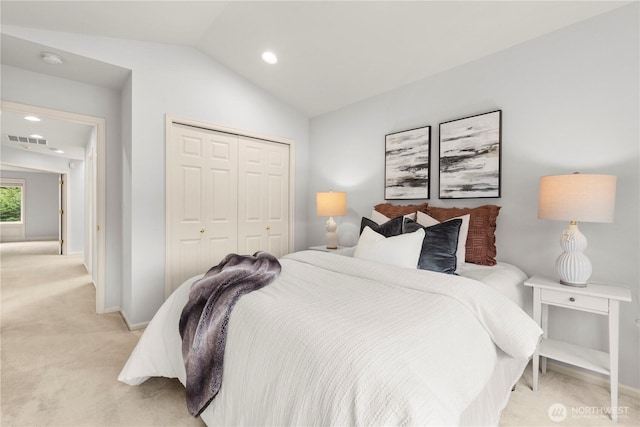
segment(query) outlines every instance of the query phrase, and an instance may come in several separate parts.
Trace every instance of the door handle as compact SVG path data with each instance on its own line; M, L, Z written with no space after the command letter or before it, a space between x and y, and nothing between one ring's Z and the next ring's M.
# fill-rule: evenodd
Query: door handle
M272 228L268 225L266 227L267 232L268 231Z
M205 228L201 228L200 231L201 234L205 232Z

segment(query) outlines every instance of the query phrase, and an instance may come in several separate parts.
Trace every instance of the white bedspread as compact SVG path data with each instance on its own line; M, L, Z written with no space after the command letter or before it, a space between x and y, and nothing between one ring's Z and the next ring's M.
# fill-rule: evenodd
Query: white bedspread
M485 284L491 287L514 302L532 318L533 296L532 288L524 286L524 282L529 278L520 268L505 262L498 261L496 265L492 266L488 266L466 263L458 272L459 275L480 281Z
M532 319L506 297L481 283L467 278L426 271L378 265L366 261L314 251L306 251L289 255L280 260L283 268L280 277L271 285L242 297L233 311L229 326L222 389L201 417L209 425L453 425L459 423L461 414L484 388L493 373L497 357L496 345L524 365L533 353L541 331ZM184 384L185 378L177 321L194 278L175 291L154 317L119 376L120 381L137 385L151 376L177 377Z

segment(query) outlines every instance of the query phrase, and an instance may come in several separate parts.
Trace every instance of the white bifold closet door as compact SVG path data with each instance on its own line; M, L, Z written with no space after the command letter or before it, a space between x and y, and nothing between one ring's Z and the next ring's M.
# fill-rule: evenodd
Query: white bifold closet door
M278 257L289 252L289 145L172 123L170 145L167 150L167 253L168 294L190 277L203 273L218 263L229 253L252 254L258 251L267 251Z
M243 254L253 254L258 251L267 251L278 257L287 254L289 250L289 240L288 236L289 224L289 147L283 144L241 137L239 141L238 224L238 251Z

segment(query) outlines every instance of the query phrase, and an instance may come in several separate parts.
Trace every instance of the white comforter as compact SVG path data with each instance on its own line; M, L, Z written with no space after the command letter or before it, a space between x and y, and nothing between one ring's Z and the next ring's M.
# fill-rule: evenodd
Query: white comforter
M209 425L453 425L460 423L461 414L483 389L494 371L498 348L524 363L533 354L541 332L537 324L510 300L481 283L467 278L426 271L379 265L357 259L314 251L304 251L281 258L282 274L271 285L242 297L234 308L229 325L222 389L201 417ZM185 377L178 326L179 317L194 278L176 290L160 309L141 338L118 379L131 385L139 384L151 376L177 377L184 385Z

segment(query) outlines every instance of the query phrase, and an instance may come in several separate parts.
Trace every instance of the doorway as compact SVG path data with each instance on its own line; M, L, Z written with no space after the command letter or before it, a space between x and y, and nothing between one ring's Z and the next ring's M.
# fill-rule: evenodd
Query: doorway
M60 121L87 125L94 128L94 148L91 152L91 166L88 170L92 176L87 177L86 186L92 190L85 193L89 196L85 199L85 221L88 225L85 231L87 238L84 246L86 258L90 260L86 264L92 271L92 278L96 291L96 313L101 314L105 312L105 262L106 250L105 237L106 233L105 220L105 180L105 119L101 118L5 101L1 101L0 110L15 112L26 115L34 115ZM26 164L20 160L9 162L4 159L0 164L34 169L47 170L46 168L39 168L37 164ZM68 173L64 170L48 170L55 173ZM87 211L91 217L87 219Z

